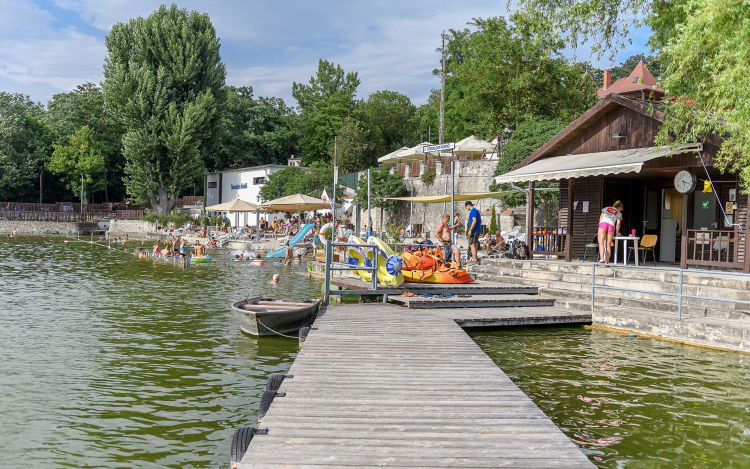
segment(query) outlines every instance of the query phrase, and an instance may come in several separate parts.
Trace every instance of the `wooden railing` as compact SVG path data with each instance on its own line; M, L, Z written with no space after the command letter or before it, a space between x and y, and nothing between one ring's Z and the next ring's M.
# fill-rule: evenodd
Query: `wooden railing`
M29 221L54 221L69 222L90 221L96 217L96 214L92 212L86 212L82 213L76 212L62 212L40 211L0 211L0 219L6 220Z
M561 227L533 227L531 234L529 236L529 248L532 254L538 254L560 256L564 256L567 245L570 241L569 236L566 229Z
M700 230L688 229L686 243L683 253L686 257L688 265L699 265L713 267L743 268L743 260L740 254L740 247L744 242L745 233L737 232L733 230Z
M116 212L116 218L122 220L138 220L143 217L145 211L141 210L120 210Z

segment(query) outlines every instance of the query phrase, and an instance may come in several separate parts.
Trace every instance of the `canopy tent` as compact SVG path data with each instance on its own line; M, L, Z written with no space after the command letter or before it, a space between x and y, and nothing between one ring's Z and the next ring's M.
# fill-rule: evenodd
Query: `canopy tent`
M423 203L427 204L434 203L447 203L451 201L451 194L446 195L426 196L401 197L389 198L386 200L392 200L412 202ZM453 199L455 201L459 201L476 200L490 198L498 198L501 196L512 193L519 192L517 191L501 191L497 192L488 192L459 194L454 194ZM541 191L558 191L558 188L540 188L534 190Z
M398 159L395 155L399 152L410 149L408 147L404 146L400 148L377 159L379 164L390 164L399 163Z
M398 161L395 161L399 163L404 162L415 161L419 161L423 160L426 155L423 150L424 150L424 146L432 146L433 144L429 142L422 142L413 147L408 148L401 150L396 151L392 156Z
M244 201L240 199L235 199L233 201L211 206L206 207L205 211L226 212L235 213L254 212L260 208L253 204Z
M456 156L466 156L470 158L479 158L485 154L489 155L490 154L496 152L496 145L471 135L468 137L456 143L453 152Z
M331 209L331 203L323 200L302 194L296 194L265 202L259 206L267 211L290 212L298 212L318 210L324 210Z
M571 178L630 173L639 173L646 162L658 158L680 153L698 151L702 148L699 143L672 148L666 147L658 148L654 147L613 151L560 156L543 159L496 177L495 181L499 183L508 183L538 181L551 181Z

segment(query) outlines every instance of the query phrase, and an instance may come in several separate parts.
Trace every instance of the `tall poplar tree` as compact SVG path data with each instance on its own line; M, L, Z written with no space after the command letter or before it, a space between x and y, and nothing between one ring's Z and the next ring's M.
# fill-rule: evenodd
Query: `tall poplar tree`
M104 67L104 88L106 102L125 129L123 140L123 152L126 159L127 187L130 194L140 200L149 201L157 214L165 215L171 211L181 191L193 185L204 173L206 156L216 148L219 133L220 107L224 99L225 66L221 61L219 51L220 45L208 15L172 7L162 6L147 18L140 17L115 25L105 39L108 52Z

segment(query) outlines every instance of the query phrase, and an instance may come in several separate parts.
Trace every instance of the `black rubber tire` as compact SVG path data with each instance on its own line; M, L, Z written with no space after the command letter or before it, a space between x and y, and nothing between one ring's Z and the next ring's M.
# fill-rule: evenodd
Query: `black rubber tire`
M299 343L304 343L306 338L310 331L310 327L304 327L299 330Z
M285 378L285 375L280 373L276 373L271 375L268 379L267 384L265 390L268 391L277 391Z
M241 427L235 431L232 441L230 455L231 469L237 468L239 464L254 436L256 429L252 427Z
M262 419L266 414L270 407L270 406L276 395L276 391L265 391L262 395L259 408L258 419Z

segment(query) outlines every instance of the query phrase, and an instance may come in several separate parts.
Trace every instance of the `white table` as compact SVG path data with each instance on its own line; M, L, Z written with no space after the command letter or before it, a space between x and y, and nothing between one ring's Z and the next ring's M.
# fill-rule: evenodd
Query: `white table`
M627 266L627 260L628 242L632 240L634 244L635 260L635 265L639 267L639 254L638 250L640 237L628 236L616 236L613 238L614 242L614 264L617 264L618 260L618 247L619 241L623 241L624 246L623 257L623 264Z

